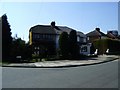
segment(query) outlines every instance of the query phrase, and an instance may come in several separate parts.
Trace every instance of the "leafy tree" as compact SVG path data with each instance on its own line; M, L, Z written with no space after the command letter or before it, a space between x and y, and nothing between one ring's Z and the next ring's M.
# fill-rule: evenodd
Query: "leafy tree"
M68 39L68 33L66 32L64 32L60 35L59 40L59 45L61 54L63 58L67 58L69 53L69 49L68 44L69 46Z
M24 60L30 61L30 60L32 57L32 49L31 45L28 44L30 43L25 43L25 41L20 38L16 37L14 38L13 39L12 44L11 55L12 58L10 59L14 61L11 62L20 62ZM16 56L21 56L22 57L21 60L16 59Z
M75 30L73 30L70 32L69 39L72 45L73 44L77 43L77 34Z
M29 62L31 60L32 56L32 46L28 44L30 43L26 43L24 47L22 48L24 49L23 52L23 59L25 59Z
M69 39L69 47L71 58L77 58L77 57L79 54L79 46L77 42L77 34L75 30L73 30L70 32Z
M1 17L2 21L2 60L4 61L8 61L8 60L10 57L10 52L11 48L12 38L11 33L12 35L11 31L10 26L7 19L7 15L5 14Z
M90 54L94 54L95 50L96 50L93 44L93 42L90 48Z
M11 55L12 58L10 58L14 61L12 62L16 62L16 56L22 56L23 57L25 49L25 41L21 40L21 38L13 38L12 44ZM17 60L17 62L18 62L18 61Z

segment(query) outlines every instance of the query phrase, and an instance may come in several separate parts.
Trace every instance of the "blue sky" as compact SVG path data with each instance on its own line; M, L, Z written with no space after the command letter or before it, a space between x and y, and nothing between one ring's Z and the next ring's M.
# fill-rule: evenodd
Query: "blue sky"
M1 16L5 13L7 14L8 18L8 20L11 26L12 36L16 36L14 35L16 34L23 39L24 36L24 40L28 41L29 40L28 35L29 37L29 29L35 25L41 24L44 25L48 25L52 22L50 21L55 21L57 26L67 26L81 32L85 33L85 34L93 30L97 27L101 28L101 32L102 30L105 34L109 30L118 30L118 3L116 2L21 2L17 3L13 2L2 2L4 3L0 3L0 8L2 8L0 11L0 16Z

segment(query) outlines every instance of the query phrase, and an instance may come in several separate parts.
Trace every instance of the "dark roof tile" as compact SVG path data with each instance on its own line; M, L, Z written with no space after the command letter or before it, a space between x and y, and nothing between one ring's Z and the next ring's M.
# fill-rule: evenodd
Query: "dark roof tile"
M88 36L107 36L102 32L97 30L93 30L95 31L92 31L86 34Z
M55 30L54 29L54 28L49 25L37 25L35 26L30 28L30 31L34 33L49 34L56 34Z
M74 29L64 26L55 26L54 28L50 25L37 25L32 27L31 26L30 31L34 33L48 34L61 34L63 32L67 32L69 35L70 31L74 30ZM77 31L77 35L80 35L81 37L85 37L85 34L81 33L83 32Z

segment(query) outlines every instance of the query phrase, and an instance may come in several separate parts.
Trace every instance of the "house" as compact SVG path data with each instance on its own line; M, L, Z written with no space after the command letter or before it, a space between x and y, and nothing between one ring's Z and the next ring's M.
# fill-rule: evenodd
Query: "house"
M107 31L107 35L109 37L107 38L116 39L120 40L118 33L118 31L116 30L109 30L111 31Z
M34 54L39 54L47 51L47 53L54 55L59 48L59 37L62 32L67 32L69 35L70 31L74 30L74 29L64 26L57 26L56 27L55 22L51 22L51 25L37 25L30 28L29 33L29 41L31 46L32 44L33 48ZM79 44L79 45L87 43L86 42L86 35L81 32L77 31L77 40Z
M91 44L96 40L99 39L112 39L119 40L120 42L119 34L118 36L118 31L116 30L107 31L107 34L105 34L99 30L101 29L99 28L95 28L95 30L90 32L86 34L87 38L87 42ZM99 54L104 54L105 50L107 46L105 48L103 47L99 49ZM109 49L108 47L106 52L110 51L109 50ZM102 43L101 44L102 46Z
M87 42L90 43L92 43L94 40L99 39L105 39L109 38L114 39L119 39L118 31L117 30L113 30L107 31L107 34L105 34L99 30L101 29L99 28L95 28L95 30L90 32L86 34L87 38Z
M100 39L104 39L108 38L108 36L102 32L101 33L100 28L94 28L96 29L86 34L87 38L87 44L89 45L85 46L89 48L87 48L89 52L87 52L87 54L91 53L92 54L93 53L91 49L92 43L96 40ZM96 51L98 51L97 48L95 53L94 51L94 54L99 52ZM91 52L90 53L90 51L91 51Z
M106 32L108 33L107 34L111 33L112 34L115 36L118 36L118 31L116 30L110 30Z
M99 39L103 39L107 38L107 35L100 31L100 28L95 28L95 30L90 32L86 34L87 38L87 42L90 43L92 43L94 40Z

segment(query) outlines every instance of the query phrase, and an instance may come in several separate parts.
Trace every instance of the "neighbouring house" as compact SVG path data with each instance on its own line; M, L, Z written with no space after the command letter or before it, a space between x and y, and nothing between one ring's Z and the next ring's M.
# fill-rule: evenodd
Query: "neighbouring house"
M87 42L90 43L91 43L97 39L103 39L107 38L107 35L100 31L100 28L95 28L95 30L90 32L86 34L87 38Z
M69 34L71 30L75 30L74 29L64 26L57 26L56 27L55 22L51 22L51 25L37 25L30 28L29 33L29 42L31 46L32 44L33 48L34 54L39 54L43 52L46 52L53 55L56 54L56 51L59 50L59 37L62 32L67 32ZM86 44L86 35L83 33L79 31L77 31L77 40L79 45L81 46L82 44Z
M106 32L108 33L107 34L108 38L115 39L116 39L120 40L120 38L117 30L111 30Z
M91 48L93 42L98 39L106 39L107 37L107 35L100 31L100 28L94 28L96 29L86 34L87 38L87 43L86 47L88 48L85 48L89 51L84 53L88 54L86 55L93 54L93 52L90 51L92 51ZM97 50L98 49L94 50L97 51ZM94 54L98 53L97 52L95 53Z
M116 30L110 30L106 32L108 33L107 34L111 33L112 34L117 37L118 35L118 31Z
M119 34L118 36L118 31L116 30L107 31L107 34L105 34L99 30L101 29L99 28L95 28L95 30L90 32L86 34L87 38L87 43L91 44L94 43L95 39L96 40L102 39L101 40L107 39L105 40L111 39L109 40L113 39L111 40L115 39L113 40L119 40L120 42ZM107 46L101 46L103 48L99 48L98 52L100 53L98 54L104 54L105 50L106 50L107 53L109 50L109 48L106 49ZM99 45L102 45L104 44L100 43L102 44L99 43ZM100 46L97 46L99 47L100 47Z
M119 39L118 31L117 30L113 30L107 31L107 34L104 33L100 31L100 28L95 28L95 30L90 32L86 34L87 38L87 42L90 43L94 42L96 39L105 39L109 38L114 39Z

